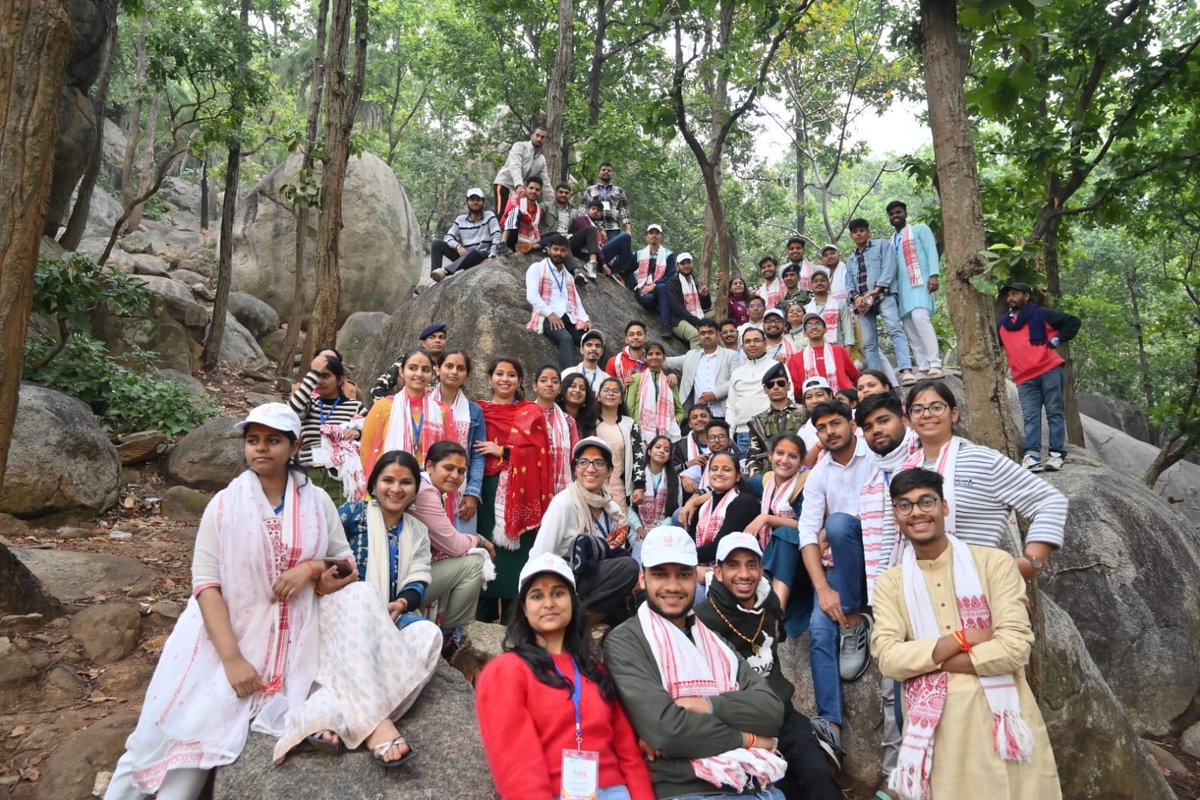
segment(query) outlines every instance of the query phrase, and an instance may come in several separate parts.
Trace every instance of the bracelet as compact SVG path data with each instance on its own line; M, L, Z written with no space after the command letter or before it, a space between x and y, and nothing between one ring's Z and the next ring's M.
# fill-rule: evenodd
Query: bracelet
M315 582L319 581L322 571L320 567L318 567L314 561L308 561L307 564L310 570L311 575L311 579Z
M324 596L326 593L321 590L319 582L314 587L314 593L318 596Z
M753 733L749 733L750 738L750 742L747 746L748 749L756 747L757 741L757 736Z
M968 653L971 651L971 646L966 638L965 629L961 629L958 631L953 631L952 636L958 645L961 652Z

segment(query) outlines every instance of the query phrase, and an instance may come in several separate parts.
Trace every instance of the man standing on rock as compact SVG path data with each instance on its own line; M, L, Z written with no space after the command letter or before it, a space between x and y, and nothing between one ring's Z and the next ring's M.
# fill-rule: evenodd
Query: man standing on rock
M1056 471L1062 468L1066 455L1064 401L1065 361L1056 351L1057 346L1074 338L1081 326L1081 320L1073 315L1040 306L1030 300L1032 287L1024 283L1012 283L1003 287L1000 292L1009 310L998 319L997 327L1000 341L1006 353L1012 377L1017 386L1024 424L1024 455L1021 463L1026 469ZM1049 452L1044 467L1041 462L1041 417L1044 406L1049 429Z
M1022 579L1012 558L1003 550L969 545L946 532L946 515L953 513L944 496L942 475L915 467L899 472L890 483L889 491L897 525L908 543L897 567L879 576L874 593L875 624L870 646L884 675L902 682L907 714L898 763L887 786L901 798L969 798L983 800L1058 800L1062 795L1055 761L1043 718L1024 675L1034 641Z
M489 258L495 257L501 236L500 224L495 214L483 208L485 196L482 189L473 186L466 194L467 213L458 216L444 237L431 242L431 280L439 283L443 278L476 265ZM447 269L442 267L443 259L447 256L454 260Z
M934 296L939 286L938 254L933 233L926 224L908 224L906 204L894 199L886 207L888 217L896 232L891 236L891 246L896 255L897 271L896 289L901 320L919 371L929 378L937 379L943 376L937 337L931 319L935 304Z
M526 274L526 298L532 309L532 315L526 329L547 336L558 348L560 369L572 365L584 333L592 326L576 290L574 281L565 268L569 247L566 237L553 232L542 242L548 257L528 267Z
M909 387L918 381L913 372L908 341L901 322L894 287L897 277L896 254L886 239L872 239L867 220L859 218L849 222L848 226L856 251L851 255L846 281L848 299L858 319L859 333L858 338L869 369L884 370L885 359L881 353L876 319L881 317L891 339L900 373L900 384Z
M542 149L547 137L547 130L539 124L533 130L528 141L513 143L505 163L497 174L494 180L496 199L496 215L502 214L507 207L512 192L516 189L523 189L526 181L532 177L538 177L542 186L547 184L546 162Z
M606 232L606 242L604 246L604 255L608 266L622 276L630 275L636 266L632 255L631 224L628 200L622 188L612 183L613 169L611 162L605 161L600 165L597 183L587 187L582 196L580 210L586 214L589 203L595 200L601 203L602 214L599 225Z

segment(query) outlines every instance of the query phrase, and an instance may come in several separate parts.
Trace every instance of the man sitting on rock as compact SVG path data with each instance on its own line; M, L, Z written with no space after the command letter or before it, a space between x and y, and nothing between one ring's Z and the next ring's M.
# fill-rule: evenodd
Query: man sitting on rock
M947 515L953 512L945 498L941 474L916 467L899 472L888 487L897 525L908 544L897 566L880 575L874 590L875 627L870 643L883 675L902 682L907 713L897 768L892 772L888 788L902 798L979 798L983 800L1059 800L1061 792L1054 756L1038 704L1024 677L1034 639L1027 607L1025 585L1012 557L1001 549L969 545L946 531Z
M523 189L514 190L502 217L503 221L502 245L498 252L503 255L511 252L528 253L542 250L540 227L543 210L541 203L542 180L535 176L527 179Z
M676 259L676 276L667 282L666 292L674 335L688 342L690 348L694 350L702 347L698 330L703 321L711 317L712 303L708 283L697 284L693 274L694 263L692 254L687 251L678 255ZM716 332L714 324L714 348L716 345Z
M436 367L439 365L447 343L447 327L445 323L435 322L425 327L420 333L418 338L421 348L428 353L435 366L435 382L436 380ZM375 399L383 398L396 393L402 382L400 378L401 363L398 359L383 373L374 382L371 389L371 396Z
M579 273L586 281L595 282L600 272L611 276L611 271L606 264L605 247L607 240L607 233L601 226L604 206L600 200L591 200L586 207L586 213L579 214L573 218L569 228L569 240L572 257L584 263L585 269Z
M431 279L437 283L448 276L469 268L495 256L501 237L501 231L498 219L492 211L484 209L485 196L481 188L470 188L467 193L467 213L458 216L444 237L431 242ZM449 267L442 268L443 259L448 256L453 260Z
M641 549L646 599L635 616L610 631L604 643L604 661L635 730L649 755L649 766L657 798L718 798L737 797L782 800L784 795L772 785L784 777L787 763L774 752L784 712L782 702L764 679L691 611L696 592L697 547L685 529L664 525L649 531Z
M825 750L814 732L811 721L793 707L794 686L784 676L777 651L783 615L780 602L764 575L761 549L755 535L736 531L722 538L717 549L715 570L709 582L706 599L695 608L696 616L712 631L723 638L753 670L762 675L783 704L784 712L778 748L789 765L780 787L788 796L817 800L840 800L843 796L830 764L824 756Z
M560 369L572 365L583 335L592 326L576 290L574 281L564 266L570 249L566 237L553 232L543 240L543 246L548 254L546 258L530 266L526 273L526 298L533 311L526 329L546 335L558 348Z

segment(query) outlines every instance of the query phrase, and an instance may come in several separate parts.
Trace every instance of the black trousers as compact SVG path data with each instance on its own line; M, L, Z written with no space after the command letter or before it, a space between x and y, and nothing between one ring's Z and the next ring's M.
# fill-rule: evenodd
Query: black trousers
M488 257L486 252L473 248L468 248L466 254L460 256L454 246L447 243L441 239L435 239L431 244L431 271L441 268L444 258L452 258L452 263L445 269L448 275L463 269L467 269L480 263Z
M496 196L496 214L498 218L502 216L506 207L512 191L507 187L500 184L494 184Z
M842 800L843 794L834 774L833 768L819 744L808 718L797 711L788 702L778 741L778 749L787 763L787 771L784 778L778 785L788 800Z
M565 369L579 363L579 354L578 350L584 331L578 329L574 321L563 317L564 328L557 330L552 330L548 319L543 321L543 334L553 342L557 348L559 353L560 368Z

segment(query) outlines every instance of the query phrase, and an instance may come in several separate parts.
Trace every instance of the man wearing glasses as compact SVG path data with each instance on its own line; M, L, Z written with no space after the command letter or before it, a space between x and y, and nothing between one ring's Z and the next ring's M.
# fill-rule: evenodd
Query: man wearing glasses
M826 320L818 313L809 312L803 317L802 324L808 344L804 349L788 358L786 363L794 385L799 388L810 378L823 377L830 385L834 393L843 389L854 387L860 374L845 346L829 343L826 338L827 330Z

